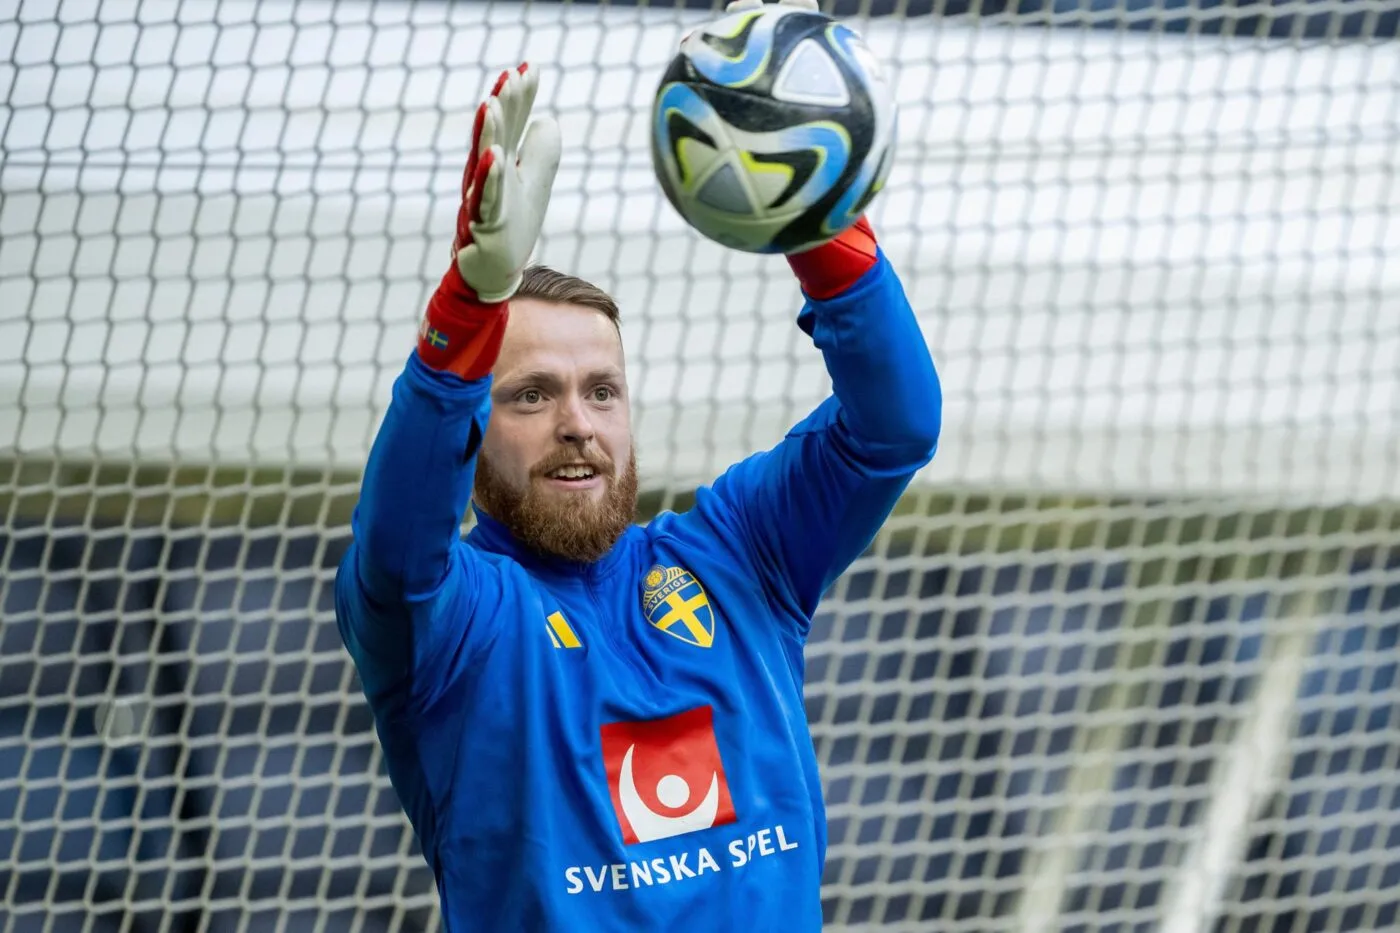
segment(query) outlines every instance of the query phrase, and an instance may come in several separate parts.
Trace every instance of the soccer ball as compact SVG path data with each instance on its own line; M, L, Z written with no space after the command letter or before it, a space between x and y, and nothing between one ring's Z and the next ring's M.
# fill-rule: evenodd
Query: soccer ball
M728 247L753 253L795 253L829 241L856 222L887 179L895 147L897 110L882 68L856 32L823 14L789 6L771 5L729 14L688 34L660 81L653 107L651 145L654 171L668 200L687 222L705 236Z

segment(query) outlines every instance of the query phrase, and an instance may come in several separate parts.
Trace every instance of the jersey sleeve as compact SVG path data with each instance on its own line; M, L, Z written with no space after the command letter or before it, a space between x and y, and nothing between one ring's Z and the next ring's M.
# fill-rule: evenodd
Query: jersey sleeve
M459 530L471 494L476 460L488 420L490 375L471 380L428 367L415 352L394 384L390 404L372 447L352 521L353 541L340 563L335 584L336 616L343 641L356 666L371 705L390 718L427 707L468 667L490 638L491 614L478 608L499 601L501 584L496 569L462 541Z
M809 621L828 586L867 548L917 471L933 458L941 427L942 393L934 363L901 284L885 256L880 254L875 265L844 293L825 300L807 300L797 321L822 352L834 392L774 448L742 460L697 495L697 508L746 554L770 595Z

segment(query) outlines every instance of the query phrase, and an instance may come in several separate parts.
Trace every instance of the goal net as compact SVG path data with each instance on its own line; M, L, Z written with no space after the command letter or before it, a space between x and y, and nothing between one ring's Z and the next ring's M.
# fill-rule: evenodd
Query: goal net
M824 906L832 930L1262 932L1396 929L1400 904L1400 45L1393 3L1228 0L871 0L838 6L893 71L902 113L897 163L871 217L919 315L947 393L942 447L870 549L824 600L808 648L807 704L830 807ZM676 508L733 460L773 443L829 389L819 356L793 324L799 296L782 261L720 250L688 230L659 195L647 155L647 114L656 80L683 32L715 9L667 4L0 0L0 862L0 932L441 930L435 891L384 771L368 713L334 625L331 588L368 448L447 252L473 107L499 70L527 58L544 71L540 106L560 119L567 147L539 258L611 289L622 305L647 513Z

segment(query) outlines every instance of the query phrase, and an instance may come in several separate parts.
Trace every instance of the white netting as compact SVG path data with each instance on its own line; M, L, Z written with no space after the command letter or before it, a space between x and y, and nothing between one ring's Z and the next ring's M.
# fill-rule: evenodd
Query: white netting
M902 110L900 157L872 218L917 307L947 393L943 447L880 539L824 603L809 651L809 712L829 791L831 848L825 894L830 925L977 931L1346 931L1400 925L1400 275L1400 15L1389 2L1027 2L842 5L896 75ZM611 288L621 299L650 507L674 504L736 457L770 443L825 392L821 361L791 322L797 296L783 263L722 251L692 236L659 197L646 150L646 113L659 71L685 28L710 11L549 3L0 2L0 817L0 930L436 930L435 892L383 772L369 719L335 629L329 592L368 443L444 261L473 104L499 70L527 57L545 70L541 100L562 122L568 146L541 258Z

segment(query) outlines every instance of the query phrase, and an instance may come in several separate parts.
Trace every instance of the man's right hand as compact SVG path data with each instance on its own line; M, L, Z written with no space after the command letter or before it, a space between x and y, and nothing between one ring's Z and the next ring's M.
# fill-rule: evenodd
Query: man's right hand
M539 236L561 155L560 129L554 119L542 116L525 131L538 87L538 72L525 64L501 74L489 98L480 105L475 118L472 145L464 175L453 255L462 277L484 303L503 302L514 293Z
M518 287L539 236L560 159L560 131L553 118L539 118L525 131L538 86L538 73L523 64L501 74L488 98L476 112L452 251L453 262L429 302L419 328L418 356L428 367L474 381L489 373L498 355L506 324L506 303Z

